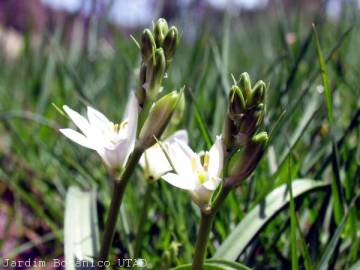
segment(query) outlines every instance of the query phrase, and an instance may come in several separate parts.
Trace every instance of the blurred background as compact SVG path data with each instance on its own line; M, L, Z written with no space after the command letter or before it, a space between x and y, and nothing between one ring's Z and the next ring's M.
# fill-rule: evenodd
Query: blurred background
M172 1L158 0L136 0L132 1L108 0L31 0L24 1L17 0L1 0L0 5L1 42L3 49L9 51L9 57L15 56L21 50L21 40L27 32L35 36L52 35L59 26L64 27L68 38L74 35L80 35L84 38L79 38L81 48L86 43L88 31L91 27L101 28L101 38L108 40L112 38L112 31L121 31L125 33L131 33L142 27L149 26L153 20L160 17L175 20L182 28L188 30L183 32L185 39L192 40L201 30L201 26L204 21L217 25L225 11L238 20L253 20L265 13L269 13L273 16L279 16L285 12L300 12L307 15L311 21L311 16L322 7L330 18L334 20L341 20L343 11L348 5L358 10L360 1L344 0L329 0L325 3L321 0L302 0L298 1L286 0L176 0ZM214 27L213 31L219 31L219 27Z
M253 177L243 185L226 203L215 224L215 232L211 240L210 255L248 211L275 187L285 182L288 176L287 157L292 159L291 178L333 179L332 150L329 129L333 128L339 151L338 175L344 183L343 201L349 203L359 189L360 140L359 117L360 99L360 33L359 24L360 0L147 0L0 0L0 258L41 259L63 258L63 238L62 231L66 191L71 184L87 189L95 187L98 191L98 209L101 227L110 202L110 191L105 170L96 154L73 144L58 134L58 128L68 126L68 120L55 109L65 104L83 112L86 104L92 105L113 119L119 119L130 90L136 86L140 59L138 50L130 35L139 41L142 28L150 26L158 17L163 17L180 29L181 41L164 86L167 91L186 85L189 93L186 97L187 108L178 128L188 128L192 148L201 149L205 147L203 120L211 137L221 133L228 91L232 82L230 75L248 71L254 81L261 79L270 84L267 100L268 116L265 120L265 129L274 133L267 154ZM185 193L175 192L165 184L159 181L157 195L151 208L143 257L150 258L155 270L191 261L198 213ZM288 228L289 216L285 211L265 227L239 260L258 269L290 269ZM312 260L317 261L337 228L332 218L330 192L307 197L297 207ZM138 200L145 189L140 170L129 188L115 240L115 256L128 256L132 252L126 248L133 239L139 210ZM331 269L346 269L358 260L360 247L358 229L359 211L354 209L341 246L333 257ZM316 25L327 65L334 103L335 127L329 127L323 99L312 26ZM190 212L194 220L188 218Z

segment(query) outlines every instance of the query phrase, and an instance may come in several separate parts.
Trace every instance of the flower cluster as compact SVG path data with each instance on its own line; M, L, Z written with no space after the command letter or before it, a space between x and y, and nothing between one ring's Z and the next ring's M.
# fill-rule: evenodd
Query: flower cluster
M228 110L225 121L224 132L224 141L228 163L226 175L228 177L226 185L230 187L237 186L253 172L262 156L266 148L268 140L268 136L266 132L259 132L263 125L263 121L266 110L265 101L266 86L264 82L260 80L252 87L248 73L243 73L237 82L232 87L229 94L229 101Z
M153 25L153 30L145 29L142 34L140 43L136 42L139 47L142 59L139 71L139 83L136 91L131 92L122 121L117 123L111 122L105 115L91 107L87 107L87 118L65 105L63 110L81 132L68 128L60 129L61 133L71 140L85 147L96 151L101 157L112 176L117 172L121 172L120 177L114 177L113 195L108 218L105 227L98 260L106 260L113 239L118 212L126 186L137 164L142 166L145 178L149 183L162 178L168 183L189 193L192 199L200 208L203 221L201 227L208 226L203 231L199 231L200 239L196 244L193 267L197 270L202 267L206 246L203 242L210 230L212 219L220 205L226 197L229 191L238 185L254 171L266 148L268 141L268 134L262 131L265 108L265 98L266 86L263 81L259 81L252 87L248 73L243 73L230 90L223 134L218 136L208 151L196 152L191 149L186 130L175 131L184 110L185 102L183 91L174 91L159 97L164 79L178 44L178 32L175 26L169 27L165 19L160 19ZM140 221L135 250L138 252L141 241L142 224ZM147 205L148 199L143 201ZM150 198L149 194L144 198Z
M82 133L76 131L71 129L60 129L60 132L73 141L85 147L95 150L101 157L106 165L110 170L123 169L128 159L134 148L138 148L140 152L144 151L155 143L156 138L160 138L169 122L174 111L181 96L177 91L173 91L157 100L166 70L175 52L178 42L178 33L175 26L168 28L166 20L160 18L154 26L154 34L148 28L143 32L141 42L140 48L142 59L139 83L139 87L136 93L131 92L128 103L122 122L118 123L114 123L101 113L91 107L87 107L87 119L65 105L63 108L65 112Z

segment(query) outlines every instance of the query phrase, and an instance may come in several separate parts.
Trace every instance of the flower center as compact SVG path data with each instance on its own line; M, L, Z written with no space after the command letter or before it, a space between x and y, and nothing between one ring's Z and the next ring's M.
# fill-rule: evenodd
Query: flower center
M119 137L119 135L124 128L127 127L128 123L127 119L119 124L117 123L111 123L110 129L103 131L104 135L108 136L109 139L112 144L116 145L118 142L119 138L121 138L122 136Z
M196 157L192 157L191 161L192 171L195 173L197 173L199 182L202 184L206 181L208 173L209 159L210 159L209 155L210 154L206 151L204 155L203 163L201 167L199 168L198 169Z
M116 124L112 123L112 130L113 132L118 133L128 125L128 121L126 120L120 123L121 124L115 123Z

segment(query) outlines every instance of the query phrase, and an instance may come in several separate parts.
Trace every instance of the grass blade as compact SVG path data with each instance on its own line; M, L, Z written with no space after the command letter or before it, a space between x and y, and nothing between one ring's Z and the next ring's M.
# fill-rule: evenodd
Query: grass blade
M197 122L202 136L208 148L210 148L211 147L213 143L211 138L209 130L203 117L200 112L200 110L198 105L192 92L191 91L187 91L189 92L192 99L195 111L195 118Z
M299 270L297 251L296 227L297 220L293 192L291 181L291 157L290 155L288 159L289 165L289 169L288 186L290 197L290 230L291 250L291 261L292 269L295 270Z
M329 122L331 126L333 123L333 114L332 101L332 97L331 93L328 79L326 66L321 48L320 43L317 32L315 26L316 25L313 25L314 35L315 33L316 46L319 64L324 88L324 92L326 105L328 116Z
M96 196L94 191L83 191L78 188L73 186L68 191L66 198L65 220L64 222L65 226L64 231L65 259L67 263L66 270L74 270L78 269L76 265L77 262L89 262L89 266L97 254L99 246L98 220L96 208Z
M339 223L341 218L344 214L343 203L344 200L342 194L341 187L339 163L338 154L333 132L334 126L333 118L332 95L330 88L326 66L323 55L318 35L314 24L313 26L314 34L315 34L317 54L321 73L322 80L324 88L324 92L328 118L331 131L330 133L332 140L332 146L333 150L332 159L332 164L334 175L334 180L332 183L332 192L334 212L335 219L337 226Z
M289 204L290 199L287 190L287 183L273 190L265 199L264 203L260 203L247 213L245 217L236 227L218 249L213 258L220 258L228 260L235 260L239 255L243 253L246 248L251 242L272 219ZM294 200L309 192L314 192L320 190L328 189L329 184L324 182L320 182L308 179L300 179L292 181L292 187L294 191Z
M347 218L348 218L350 211L348 211L352 208L353 204L352 203L347 212L342 218L342 219L333 236L332 237L330 242L327 246L321 258L319 263L316 268L316 270L324 270L328 269L328 265L333 253L335 250L339 240L342 232L345 226Z

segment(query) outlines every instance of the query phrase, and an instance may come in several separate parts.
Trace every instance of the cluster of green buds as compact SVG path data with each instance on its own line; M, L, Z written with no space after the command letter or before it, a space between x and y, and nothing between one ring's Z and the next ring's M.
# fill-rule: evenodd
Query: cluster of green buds
M237 186L253 172L262 156L266 148L268 140L268 133L260 131L263 125L264 116L266 111L265 102L266 90L266 86L264 82L260 80L252 87L250 78L248 73L242 73L239 79L231 88L229 95L229 100L228 109L225 121L224 130L224 143L226 150L227 166L227 170L226 174L227 178L226 185L232 187Z
M153 25L153 32L149 29L144 30L141 37L140 48L142 60L139 77L139 85L137 89L136 94L139 104L141 110L139 115L138 128L138 133L139 137L138 146L146 149L156 142L156 138L160 138L168 124L181 96L180 92L174 91L156 100L162 86L163 79L166 75L167 68L171 62L179 41L178 29L174 26L169 27L165 19L161 18Z
M155 98L158 93L167 69L172 59L178 45L179 37L177 28L174 26L169 27L165 19L159 18L153 27L153 31L146 29L142 33L140 45L142 60L139 77L139 85L136 94L141 108L145 108L147 103L151 103Z

